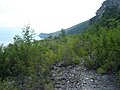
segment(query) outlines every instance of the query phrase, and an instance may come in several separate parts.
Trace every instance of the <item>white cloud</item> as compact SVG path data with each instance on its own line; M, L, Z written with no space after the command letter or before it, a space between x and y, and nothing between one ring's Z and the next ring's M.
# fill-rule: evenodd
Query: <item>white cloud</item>
M53 32L62 28L67 28L71 26L86 20L90 18L95 15L95 11L101 6L101 3L105 0L1 0L0 3L0 26L9 26L14 27L21 26L21 27L28 23L29 21L31 25L36 31L37 32L41 33L42 32Z

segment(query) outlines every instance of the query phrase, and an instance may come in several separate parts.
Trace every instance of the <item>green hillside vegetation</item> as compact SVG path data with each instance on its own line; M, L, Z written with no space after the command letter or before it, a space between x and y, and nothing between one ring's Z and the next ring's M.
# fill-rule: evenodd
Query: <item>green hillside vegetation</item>
M98 22L88 27L83 33L71 35L66 35L62 29L62 34L58 37L53 37L38 41L33 39L35 34L34 33L31 29L30 26L25 26L27 27L23 28L22 36L15 35L14 39L14 43L10 44L9 45L5 47L2 45L0 47L0 81L1 79L0 86L0 90L19 90L18 88L21 83L20 81L22 80L22 83L26 89L27 90L36 90L35 86L36 86L42 90L53 90L53 85L49 78L49 72L51 68L52 65L58 62L63 61L64 61L65 65L74 64L79 64L83 62L84 66L88 69L92 69L96 70L100 73L103 74L108 73L112 73L117 74L119 78L120 76L120 20L119 13L115 14L117 15L109 16L109 12L108 10Z

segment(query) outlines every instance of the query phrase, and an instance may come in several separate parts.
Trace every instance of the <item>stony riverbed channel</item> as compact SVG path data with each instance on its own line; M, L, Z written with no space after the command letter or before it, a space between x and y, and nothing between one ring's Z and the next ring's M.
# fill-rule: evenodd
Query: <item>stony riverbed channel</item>
M120 83L117 77L117 76L111 74L109 75L103 75L99 74L95 71L91 70L88 70L80 65L67 65L69 66L64 65L64 62L60 62L52 66L51 73L50 71L51 77L52 82L53 80L54 88L56 90L120 90Z

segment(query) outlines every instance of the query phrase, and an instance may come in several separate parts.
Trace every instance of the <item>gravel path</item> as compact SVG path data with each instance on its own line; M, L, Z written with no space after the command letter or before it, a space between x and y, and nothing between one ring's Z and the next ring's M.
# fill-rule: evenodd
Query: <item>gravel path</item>
M116 76L112 75L103 75L96 73L98 72L93 71L89 71L84 68L83 68L79 65L73 65L65 66L61 64L63 63L59 63L57 64L52 66L51 75L51 80L53 80L55 90L120 90L120 83L118 81Z

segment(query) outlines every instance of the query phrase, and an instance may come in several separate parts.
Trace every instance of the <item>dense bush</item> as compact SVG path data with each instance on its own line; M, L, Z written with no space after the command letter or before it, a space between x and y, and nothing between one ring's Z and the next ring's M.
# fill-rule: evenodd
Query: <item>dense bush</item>
M120 76L120 28L119 13L114 13L109 16L109 14L112 12L108 11L103 16L100 21L88 27L83 33L71 35L66 35L64 30L60 31L62 32L60 36L56 37L50 37L46 39L42 40L34 40L33 38L35 34L34 33L31 29L30 26L25 26L27 27L23 28L22 36L16 35L14 38L14 43L10 44L7 46L0 45L0 90L16 90L20 88L18 84L21 82L26 87L23 87L27 90L37 90L37 87L41 89L42 90L53 90L53 84L50 80L49 77L49 73L52 64L62 61L67 65L72 64L77 64L81 63L86 67L89 69L94 69L98 71L100 73L106 73L111 72L118 73L118 76ZM113 7L113 11L116 12L114 8ZM11 82L15 82L12 85Z
M120 56L120 32L119 27L120 29L120 23L117 21L117 26L114 27L115 23L114 25L114 22L116 23L116 20L112 19L112 20L110 19L108 24L110 23L109 27L107 27L97 26L97 29L96 26L91 26L88 30L89 31L84 32L80 37L79 43L77 43L75 48L76 52L76 54L82 56L80 57L84 57L85 65L86 66L90 69L90 68L95 69L99 70L97 71L103 73L111 72L115 71L113 72L118 72L120 69L120 62L119 64Z

